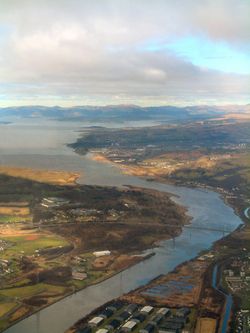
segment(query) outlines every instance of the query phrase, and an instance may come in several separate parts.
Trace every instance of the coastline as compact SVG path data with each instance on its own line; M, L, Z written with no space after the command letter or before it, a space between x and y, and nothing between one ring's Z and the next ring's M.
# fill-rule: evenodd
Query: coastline
M97 281L90 283L89 285L79 289L77 291L68 293L56 300L56 301L44 306L37 310L19 319L15 322L6 328L3 332L10 327L13 326L19 322L32 315L40 311L45 308L46 308L55 303L69 296L90 286L98 284L112 277L138 263L136 263L129 266L118 271L113 274L102 278ZM239 212L235 210L236 208L229 203L223 195L223 194L216 190L212 188L207 187L208 190L211 190L218 193L226 204L227 205L233 208L236 214L241 217L238 213ZM193 186L187 185L183 183L184 184L174 184L177 186L183 186L192 188L196 188ZM162 179L158 178L160 179L153 179L160 182L163 183ZM212 246L218 242L225 238L223 236L223 238L215 242ZM146 258L142 258L141 261L148 259L148 257ZM165 179L165 183L169 183L171 182L167 182ZM169 195L173 196L170 192ZM206 187L202 187L200 188L205 188L206 190ZM233 232L234 233L239 227ZM194 260L194 258L189 260ZM117 166L115 163L113 164ZM179 265L175 267L177 268ZM181 265L185 263L180 264ZM77 180L76 183L77 185Z
M209 190L218 193L223 200L226 205L231 207L234 211L237 216L238 216L245 222L246 215L240 209L239 205L232 203L227 197L225 191L223 194L224 189L219 190L218 188L209 185L203 184L191 184L188 182L180 182L173 179L168 179L164 178L157 174L153 174L148 173L145 169L141 171L141 175L136 172L132 171L135 170L133 166L127 166L123 164L119 164L114 162L110 160L102 154L93 152L90 152L90 159L102 163L107 163L121 170L123 174L128 175L134 176L145 179L147 181L154 181L165 184L187 187L187 188L202 189ZM173 194L169 193L171 196L175 196ZM139 168L136 165L135 168Z
M42 183L53 185L60 185L73 186L77 185L77 180L80 176L80 173L63 171L61 170L47 170L32 168L16 167L5 165L0 165L0 174L13 177L36 181Z
M49 307L54 304L83 290L87 288L92 286L97 285L113 277L126 270L139 263L151 258L151 257L155 255L155 253L153 252L145 256L136 255L139 257L137 258L142 257L141 258L138 262L128 265L128 266L117 271L112 274L103 277L87 285L76 290L63 295L63 296L58 298L57 300L53 301L49 304L47 304L36 310L31 313L29 313L14 322L3 330L0 330L1 333L4 332L11 327L15 326L17 323L29 317L38 313L44 309Z

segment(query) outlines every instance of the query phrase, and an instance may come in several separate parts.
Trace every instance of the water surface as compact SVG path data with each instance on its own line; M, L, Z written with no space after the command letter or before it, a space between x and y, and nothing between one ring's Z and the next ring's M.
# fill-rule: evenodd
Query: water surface
M95 162L87 156L79 156L64 144L75 141L81 129L85 124L68 123L44 120L40 123L33 124L31 120L22 121L18 120L10 125L0 125L0 164L16 166L74 171L81 172L80 183L114 186L131 185L172 193L176 202L187 207L189 215L193 217L192 225L215 229L219 227L222 229L233 230L242 222L232 209L226 205L217 193L200 189L192 189L148 181L135 177L121 174L120 170L111 165ZM62 333L77 320L105 302L114 298L149 281L160 274L167 273L179 264L196 256L201 250L208 249L214 242L223 236L223 232L184 228L182 234L174 240L162 241L160 247L154 249L156 255L97 285L89 287L46 308L18 323L5 332L10 333Z

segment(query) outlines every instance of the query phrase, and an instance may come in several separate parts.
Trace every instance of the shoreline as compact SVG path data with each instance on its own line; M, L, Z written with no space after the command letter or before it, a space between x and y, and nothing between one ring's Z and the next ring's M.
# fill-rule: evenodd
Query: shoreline
M29 180L30 180L46 184L54 185L69 186L73 186L77 185L77 180L80 178L81 174L76 172L71 172L60 170L47 170L34 168L16 167L11 166L7 165L0 165L0 174L7 176Z
M119 270L112 274L99 279L85 286L74 291L68 293L59 298L55 301L45 305L31 313L26 315L21 318L17 320L12 324L8 326L3 330L0 330L0 333L2 333L14 326L20 322L32 316L60 301L77 293L92 286L97 285L119 274L135 265L140 263L151 258L151 257L155 255L154 251L150 253L145 256L135 255L141 258L138 262L131 264L128 266Z
M164 184L177 186L181 186L193 189L204 189L210 191L216 192L221 197L225 204L233 209L236 215L240 217L241 220L245 222L244 218L248 218L243 212L239 211L239 207L235 204L231 203L226 196L221 190L227 191L223 189L220 190L212 186L204 184L192 184L183 182L179 182L172 179L167 179L155 174L153 175L148 174L144 175L140 175L132 172L131 167L133 170L133 166L127 166L122 164L118 164L108 159L105 155L89 151L90 156L90 160L91 159L100 163L106 163L111 165L121 170L124 175L130 175L136 177L138 177L150 182L158 182ZM247 207L245 211L250 212L250 207ZM176 195L168 193L173 197ZM228 192L229 195L233 193ZM145 169L142 173L146 172Z
M194 257L179 264L166 274L160 274L148 282L137 287L130 291L99 306L85 315L85 316L76 321L73 325L66 330L65 333L75 333L79 325L86 321L91 316L97 313L99 309L101 309L105 307L109 304L115 301L120 299L124 302L130 303L124 296L129 295L141 290L156 281L160 278L168 275L174 273L182 268L189 263L197 261L200 256L208 253L212 250L214 250L215 246L219 245L225 238L230 237L241 230L242 225L239 225L236 229L229 234L213 242L210 248L201 251ZM213 271L214 267L221 264L226 258L217 258L216 260L212 260L207 267L206 271ZM223 307L225 307L226 303L226 299L229 294L223 290L224 300L225 303ZM217 284L217 288L214 289L220 291L219 284ZM212 286L212 280L211 282L211 288ZM229 319L229 325L231 320ZM223 315L222 317L224 317L224 313Z
M143 258L140 261L120 270L111 275L104 277L81 288L76 291L70 292L66 294L58 299L56 301L44 306L37 310L19 319L9 326L5 328L3 332L4 332L9 328L15 325L19 322L29 317L50 306L64 299L65 298L74 294L93 285L96 285L120 273L125 270L126 270L140 262L146 260L154 254L151 254ZM190 184L178 184L174 182L167 182L167 181L160 178L158 179L157 178L152 180L155 181L162 183L173 184L176 186L184 186L190 188L204 188L211 191L218 193L223 200L226 205L231 207L234 211L235 214L239 216L241 220L245 223L242 218L236 207L234 206L229 202L228 201L223 193L221 193L217 190L207 186L190 186ZM238 229L242 227L242 225L238 227L231 233L214 242L211 247L212 248L216 243L221 241L226 237L235 233ZM197 256L176 266L174 270L185 263L193 260L199 256L199 254L197 254ZM145 179L147 177L145 176L138 176ZM76 179L76 181L75 185L78 185L77 180L79 176ZM157 243L161 242L163 240L159 240ZM170 193L169 193L168 194L172 196L174 195ZM102 161L103 163L107 163L106 161ZM206 249L203 251L207 251L210 249ZM183 206L180 206L185 209L187 209ZM153 246L149 248L147 249L153 248ZM117 167L115 163L113 164ZM182 229L182 226L179 227ZM138 287L139 288L142 286Z

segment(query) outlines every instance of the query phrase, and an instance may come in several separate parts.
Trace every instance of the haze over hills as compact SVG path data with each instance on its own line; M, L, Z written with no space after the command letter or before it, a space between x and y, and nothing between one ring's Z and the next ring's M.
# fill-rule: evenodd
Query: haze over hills
M135 105L119 105L97 106L86 106L64 107L56 106L52 107L40 106L25 106L0 108L0 117L31 117L36 118L41 117L52 118L62 120L73 120L104 121L111 120L115 121L134 120L146 120L177 121L200 120L223 116L229 113L238 113L245 114L250 112L250 104L246 105L210 106L188 106L184 107L168 106L142 107Z

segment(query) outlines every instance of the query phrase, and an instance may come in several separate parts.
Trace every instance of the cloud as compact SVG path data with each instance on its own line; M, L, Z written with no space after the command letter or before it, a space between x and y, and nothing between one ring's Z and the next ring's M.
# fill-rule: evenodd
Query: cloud
M106 0L102 1L94 0L49 1L45 0L1 0L0 23L0 94L6 100L50 101L54 99L64 102L68 100L77 103L91 100L94 104L101 101L114 102L160 103L182 101L201 101L208 102L212 100L223 101L232 100L239 101L247 99L248 75L222 73L217 61L216 70L192 64L188 59L168 49L150 51L140 47L151 43L172 43L188 36L198 36L200 41L206 39L213 43L223 42L239 52L248 53L250 22L247 16L249 9L249 0L174 0Z

